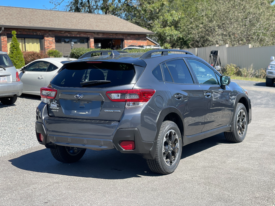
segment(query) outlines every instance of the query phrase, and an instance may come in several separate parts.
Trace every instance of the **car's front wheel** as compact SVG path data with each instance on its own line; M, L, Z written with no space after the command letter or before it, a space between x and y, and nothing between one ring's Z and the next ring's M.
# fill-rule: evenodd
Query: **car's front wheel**
M65 163L71 163L79 161L83 156L85 153L86 149L79 148L73 147L69 147L59 146L57 145L53 148L51 148L51 152L54 158L59 161Z
M1 103L5 105L11 105L15 103L17 99L17 96L12 96L14 97L10 97L2 98L0 99Z
M246 108L242 103L238 103L234 116L232 127L233 127L231 132L225 132L224 134L226 139L231 142L237 143L242 142L245 138L247 132L248 124L248 117Z
M270 87L274 85L274 79L271 79L266 77L266 86L269 86Z
M149 169L153 172L162 174L166 175L167 174L173 173L176 169L180 161L182 152L182 142L181 133L178 127L174 122L170 121L164 121L161 126L156 144L155 157L156 158L152 160L148 159L147 162Z

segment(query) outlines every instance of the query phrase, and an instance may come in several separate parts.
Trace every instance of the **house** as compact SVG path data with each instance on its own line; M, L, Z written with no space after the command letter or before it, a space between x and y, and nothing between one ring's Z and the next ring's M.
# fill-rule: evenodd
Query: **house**
M130 45L148 46L147 45L155 44L145 36L154 33L148 30L131 23L115 16L111 15L81 13L47 10L0 6L0 51L9 52L9 45L11 41L11 34L14 29L17 33L17 37L22 51L47 51L51 49L56 49L62 52L64 56L68 56L70 53L72 48L111 48L124 48Z

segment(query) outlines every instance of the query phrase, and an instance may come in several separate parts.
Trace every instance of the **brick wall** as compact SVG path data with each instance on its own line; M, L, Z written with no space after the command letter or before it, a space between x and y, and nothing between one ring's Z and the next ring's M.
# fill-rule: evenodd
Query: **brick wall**
M1 36L0 37L2 49L3 52L8 52L8 47L7 36L3 35Z
M94 38L119 38L124 39L124 47L126 47L130 45L147 45L147 42L146 35L140 34L127 34L109 33L105 33L79 32L57 31L44 30L24 29L17 29L5 28L5 30L3 31L1 39L2 43L2 51L7 51L7 34L11 34L12 30L16 30L17 34L20 35L20 34L27 35L43 35L44 37L44 46L46 51L50 49L54 49L55 47L55 36L72 37L85 37L89 39L89 46L90 48L94 48Z

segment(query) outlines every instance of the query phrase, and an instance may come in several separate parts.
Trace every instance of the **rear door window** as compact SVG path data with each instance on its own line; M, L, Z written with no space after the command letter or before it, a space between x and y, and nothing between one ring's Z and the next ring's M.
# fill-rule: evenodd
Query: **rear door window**
M163 81L161 70L160 65L159 65L152 71L154 72L152 72L156 79L160 81Z
M82 87L84 82L85 83L93 81L102 80L110 81L109 83L99 84L92 84L88 86L93 87L111 87L125 85L131 83L135 75L135 69L133 65L129 64L117 63L102 62L98 62L90 63L82 62L80 63L76 63L68 64L64 65L62 71L55 77L51 83L57 86L64 87Z
M173 79L175 83L186 84L193 84L193 80L189 71L189 70L186 65L184 61L180 59L176 60L174 60L166 62L166 64L168 67Z
M163 72L165 77L165 81L168 82L173 82L172 78L168 69L165 63L162 64Z
M46 72L48 68L51 65L49 64L51 63L42 61L38 61L33 63L32 63L25 68L24 70L30 72Z
M50 64L47 70L49 72L56 70L58 67L52 64Z
M4 68L8 67L12 67L13 65L13 64L8 55L0 55L0 67Z

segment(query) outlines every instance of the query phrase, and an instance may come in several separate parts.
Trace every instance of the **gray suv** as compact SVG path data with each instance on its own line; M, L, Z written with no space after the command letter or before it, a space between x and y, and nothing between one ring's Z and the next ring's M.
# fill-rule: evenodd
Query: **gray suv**
M221 75L205 61L184 50L166 50L160 49L141 54L120 54L114 51L110 56L106 55L83 59L65 64L47 88L41 88L41 102L36 111L36 133L38 142L51 149L51 153L56 160L65 163L71 163L80 160L84 154L86 149L103 150L116 149L122 153L137 154L142 155L146 160L151 171L162 174L169 174L175 171L181 159L182 147L189 144L220 133L224 133L226 139L234 143L242 142L246 135L248 127L252 117L251 103L246 91L235 83L230 81L229 77Z
M15 103L17 99L17 96L19 96L22 94L23 86L22 82L21 82L17 71L6 52L1 52L0 50L0 102L5 105L11 105Z

